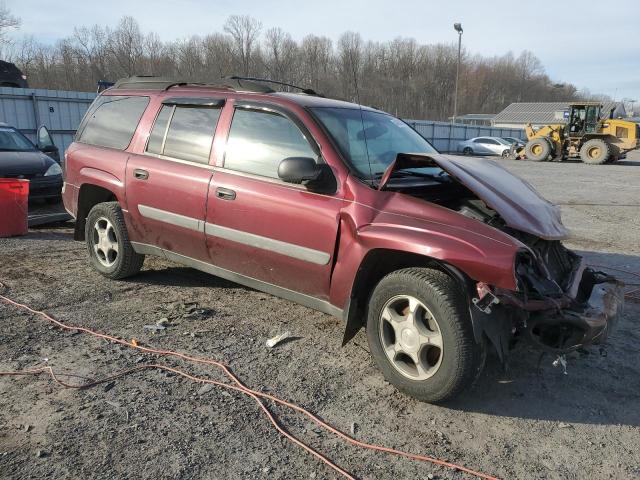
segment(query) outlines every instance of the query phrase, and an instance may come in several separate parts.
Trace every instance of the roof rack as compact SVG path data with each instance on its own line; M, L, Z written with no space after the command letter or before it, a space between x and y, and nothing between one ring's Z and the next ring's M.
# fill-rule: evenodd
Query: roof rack
M299 90L303 93L309 95L319 96L323 96L312 89L298 86L296 85L280 81L270 79L255 77L232 76L230 77L225 77L231 80L235 80L239 82L244 81L264 83L270 83L274 84L288 87L293 88Z
M187 85L230 89L236 91L242 92L265 93L275 93L275 91L264 83L269 83L288 87L296 89L307 95L324 96L311 89L298 86L288 83L264 78L235 76L223 77L219 83L198 83L164 77L141 75L118 80L111 88L118 89L167 90L176 86L187 86Z
M266 85L240 77L224 77L220 83L193 83L164 77L148 76L134 76L118 80L111 88L116 89L132 89L155 90L168 90L173 87L178 86L186 86L188 85L229 89L236 91L252 92L257 93L274 93L275 91Z
M114 89L133 89L156 90L166 90L174 86L186 84L186 82L163 77L151 76L134 76L118 80L112 87Z

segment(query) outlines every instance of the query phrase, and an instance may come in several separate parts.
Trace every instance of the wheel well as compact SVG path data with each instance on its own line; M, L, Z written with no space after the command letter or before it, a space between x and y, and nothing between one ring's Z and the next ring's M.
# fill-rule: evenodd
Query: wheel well
M85 240L85 225L88 214L93 207L100 203L118 200L114 193L109 190L102 187L90 184L85 184L81 186L78 196L78 205L75 225L74 238L76 240Z
M370 294L381 279L388 274L399 269L414 267L426 267L439 270L449 275L466 291L467 287L467 277L456 268L433 258L408 252L386 249L375 249L368 252L362 261L354 280L348 305L345 311L346 326L343 341L344 346L360 329L366 322L366 309Z

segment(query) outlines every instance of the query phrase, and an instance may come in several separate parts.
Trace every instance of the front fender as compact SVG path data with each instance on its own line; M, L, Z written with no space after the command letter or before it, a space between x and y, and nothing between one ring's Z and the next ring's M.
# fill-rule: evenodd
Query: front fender
M354 287L354 280L363 260L369 252L375 249L383 249L414 254L454 266L471 279L509 290L515 290L514 261L519 247L518 243L509 244L497 241L491 238L469 232L469 235L461 235L460 229L439 224L435 229L388 224L369 224L355 229L352 223L343 218L341 222L341 233L338 254L332 278L330 295L331 303L343 307L347 304Z

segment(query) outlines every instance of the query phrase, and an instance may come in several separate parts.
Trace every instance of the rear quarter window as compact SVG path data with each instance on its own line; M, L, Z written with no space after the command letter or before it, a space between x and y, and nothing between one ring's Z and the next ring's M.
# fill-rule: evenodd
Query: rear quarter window
M92 104L83 121L76 139L79 142L99 146L123 150L127 148L142 116L149 102L149 98L140 96L101 96Z

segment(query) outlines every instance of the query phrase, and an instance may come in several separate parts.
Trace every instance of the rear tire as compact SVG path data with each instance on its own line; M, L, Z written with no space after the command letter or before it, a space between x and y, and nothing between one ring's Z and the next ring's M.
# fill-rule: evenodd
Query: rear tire
M144 261L144 255L137 254L134 250L129 239L121 208L117 202L106 202L95 205L89 213L85 226L85 237L91 263L94 268L103 275L112 279L122 279L137 274L140 270Z
M532 161L546 161L551 153L551 145L546 138L538 138L530 140L526 145L525 150L526 158Z
M472 149L473 148L467 147L466 146L463 150L463 154L469 156L469 155L473 155L474 153Z
M399 390L424 402L437 403L451 399L473 384L483 369L486 354L485 345L476 343L471 323L466 297L454 280L443 272L426 268L409 268L390 273L379 282L370 298L367 317L367 336L372 356L386 379Z
M603 139L596 138L587 141L582 146L580 150L580 156L582 161L587 164L594 165L599 165L608 161L611 155L611 149L609 144Z

